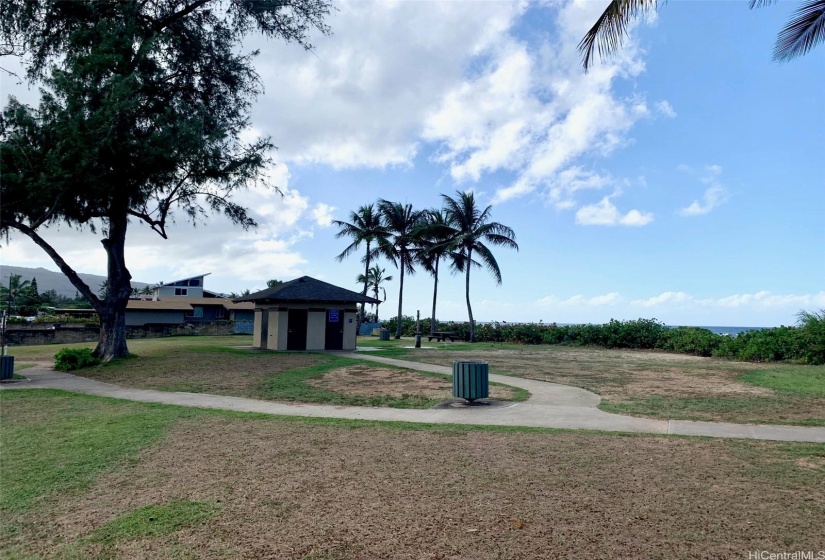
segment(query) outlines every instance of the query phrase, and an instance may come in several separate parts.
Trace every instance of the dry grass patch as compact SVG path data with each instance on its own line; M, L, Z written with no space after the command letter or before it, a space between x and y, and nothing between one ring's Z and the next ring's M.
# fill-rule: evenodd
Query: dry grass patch
M816 366L797 366L748 363L662 352L561 346L524 346L478 343L473 345L462 344L452 348L448 345L434 351L420 352L395 350L390 353L396 358L450 366L453 361L482 360L490 363L491 372L581 387L599 394L604 398L602 407L613 412L653 417L735 422L791 423L825 425L825 397L778 392L773 389L742 382L741 376L753 372L795 367L814 372Z
M452 381L439 376L427 376L411 370L393 369L371 365L354 365L335 369L324 374L322 378L308 381L311 385L335 392L349 395L369 397L378 396L400 397L406 395L416 395L430 399L445 400L452 398ZM513 389L500 386L490 386L490 398L506 400L513 399L515 395Z
M47 507L28 514L21 539L26 549L53 558L66 554L110 556L124 559L158 557L281 559L332 558L484 559L570 557L663 558L743 558L749 550L819 550L825 540L825 527L819 521L825 513L825 470L803 467L797 460L818 461L825 453L822 446L784 446L772 443L652 437L624 437L575 433L503 433L446 429L425 430L337 427L328 423L238 419L213 417L179 423L161 444L145 451L135 465L103 475L84 496L58 496ZM166 536L99 543L86 540L108 524L149 506L182 502L215 503L218 511L209 519Z

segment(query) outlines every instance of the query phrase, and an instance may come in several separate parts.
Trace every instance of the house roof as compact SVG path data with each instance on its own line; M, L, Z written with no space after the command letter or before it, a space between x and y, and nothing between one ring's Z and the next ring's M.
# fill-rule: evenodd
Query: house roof
M168 299L164 300L129 300L127 306L127 310L158 310L181 311L191 311L192 308L190 304L182 299Z
M181 300L191 305L203 306L207 305L216 306L220 305L229 310L254 310L254 304L250 302L236 303L232 300L227 298L207 297L198 298L182 296L171 296ZM163 301L169 301L172 297L162 300Z
M349 290L306 276L297 279L233 300L237 302L317 302L380 303L380 301L353 291Z
M185 311L191 311L193 305L202 306L210 305L215 306L221 306L228 310L254 310L254 303L236 303L231 300L223 298L203 298L181 297L170 297L165 299L155 300L129 300L127 307L130 310L162 310Z
M200 274L202 275L196 275L189 277L176 280L169 282L159 283L150 287L155 288L165 286L169 287L179 282L185 281L198 278L202 278L206 276L212 274L211 273Z

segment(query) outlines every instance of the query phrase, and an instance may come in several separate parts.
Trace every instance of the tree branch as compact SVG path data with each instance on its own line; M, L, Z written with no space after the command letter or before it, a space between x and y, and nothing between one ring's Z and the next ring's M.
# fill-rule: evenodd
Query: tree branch
M102 303L100 299L69 265L65 261L50 244L43 239L35 230L25 224L15 221L8 221L3 225L17 230L27 236L45 251L52 259L62 272L82 295L90 302L95 310L100 314L102 307Z

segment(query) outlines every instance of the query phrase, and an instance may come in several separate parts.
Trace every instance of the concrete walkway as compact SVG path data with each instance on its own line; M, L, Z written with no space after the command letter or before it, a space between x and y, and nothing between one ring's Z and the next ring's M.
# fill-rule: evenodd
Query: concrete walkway
M404 409L282 403L237 397L128 388L55 371L42 365L24 370L30 381L4 384L0 388L5 391L20 388L52 388L87 394L135 401L278 415L364 420L535 427L718 437L825 443L825 428L764 425L750 425L647 419L606 413L596 408L600 400L597 395L579 388L507 376L491 375L489 380L525 389L531 392L531 398L527 401L500 407L481 407L437 409ZM384 358L357 353L348 355L354 358L430 372L451 374L449 367Z

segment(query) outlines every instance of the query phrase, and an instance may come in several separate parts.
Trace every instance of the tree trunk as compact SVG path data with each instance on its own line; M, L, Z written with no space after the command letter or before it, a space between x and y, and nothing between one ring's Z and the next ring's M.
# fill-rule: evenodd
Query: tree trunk
M363 296L366 296L368 289L369 280L368 280L370 260L370 241L367 241L366 244L365 268L364 279L364 285L362 293ZM360 327L360 323L365 322L365 302L361 302L361 308L360 319L356 328L359 329Z
M379 295L377 284L374 289L374 296L377 301L379 301L379 303L376 303L375 306L376 311L375 312L375 319L376 323L380 323L379 319L379 315L378 313L380 304Z
M124 250L127 225L127 216L125 211L122 215L108 218L108 237L101 241L107 254L108 264L106 288L102 307L99 311L101 327L98 345L94 351L94 355L104 361L125 357L129 355L126 340L125 313L131 291L131 275L126 267Z
M438 278L438 272L439 262L440 258L435 260L434 275L434 285L433 300L431 317L430 324L430 334L433 335L437 329L436 328L436 306L437 300Z
M398 308L397 323L397 327L395 339L401 339L402 323L402 302L403 294L404 272L404 258L402 253L400 261L400 280L399 299Z
M470 274L472 262L471 251L468 250L467 259L466 282L465 290L466 296L466 300L470 325L470 342L475 342L475 325L470 300Z

